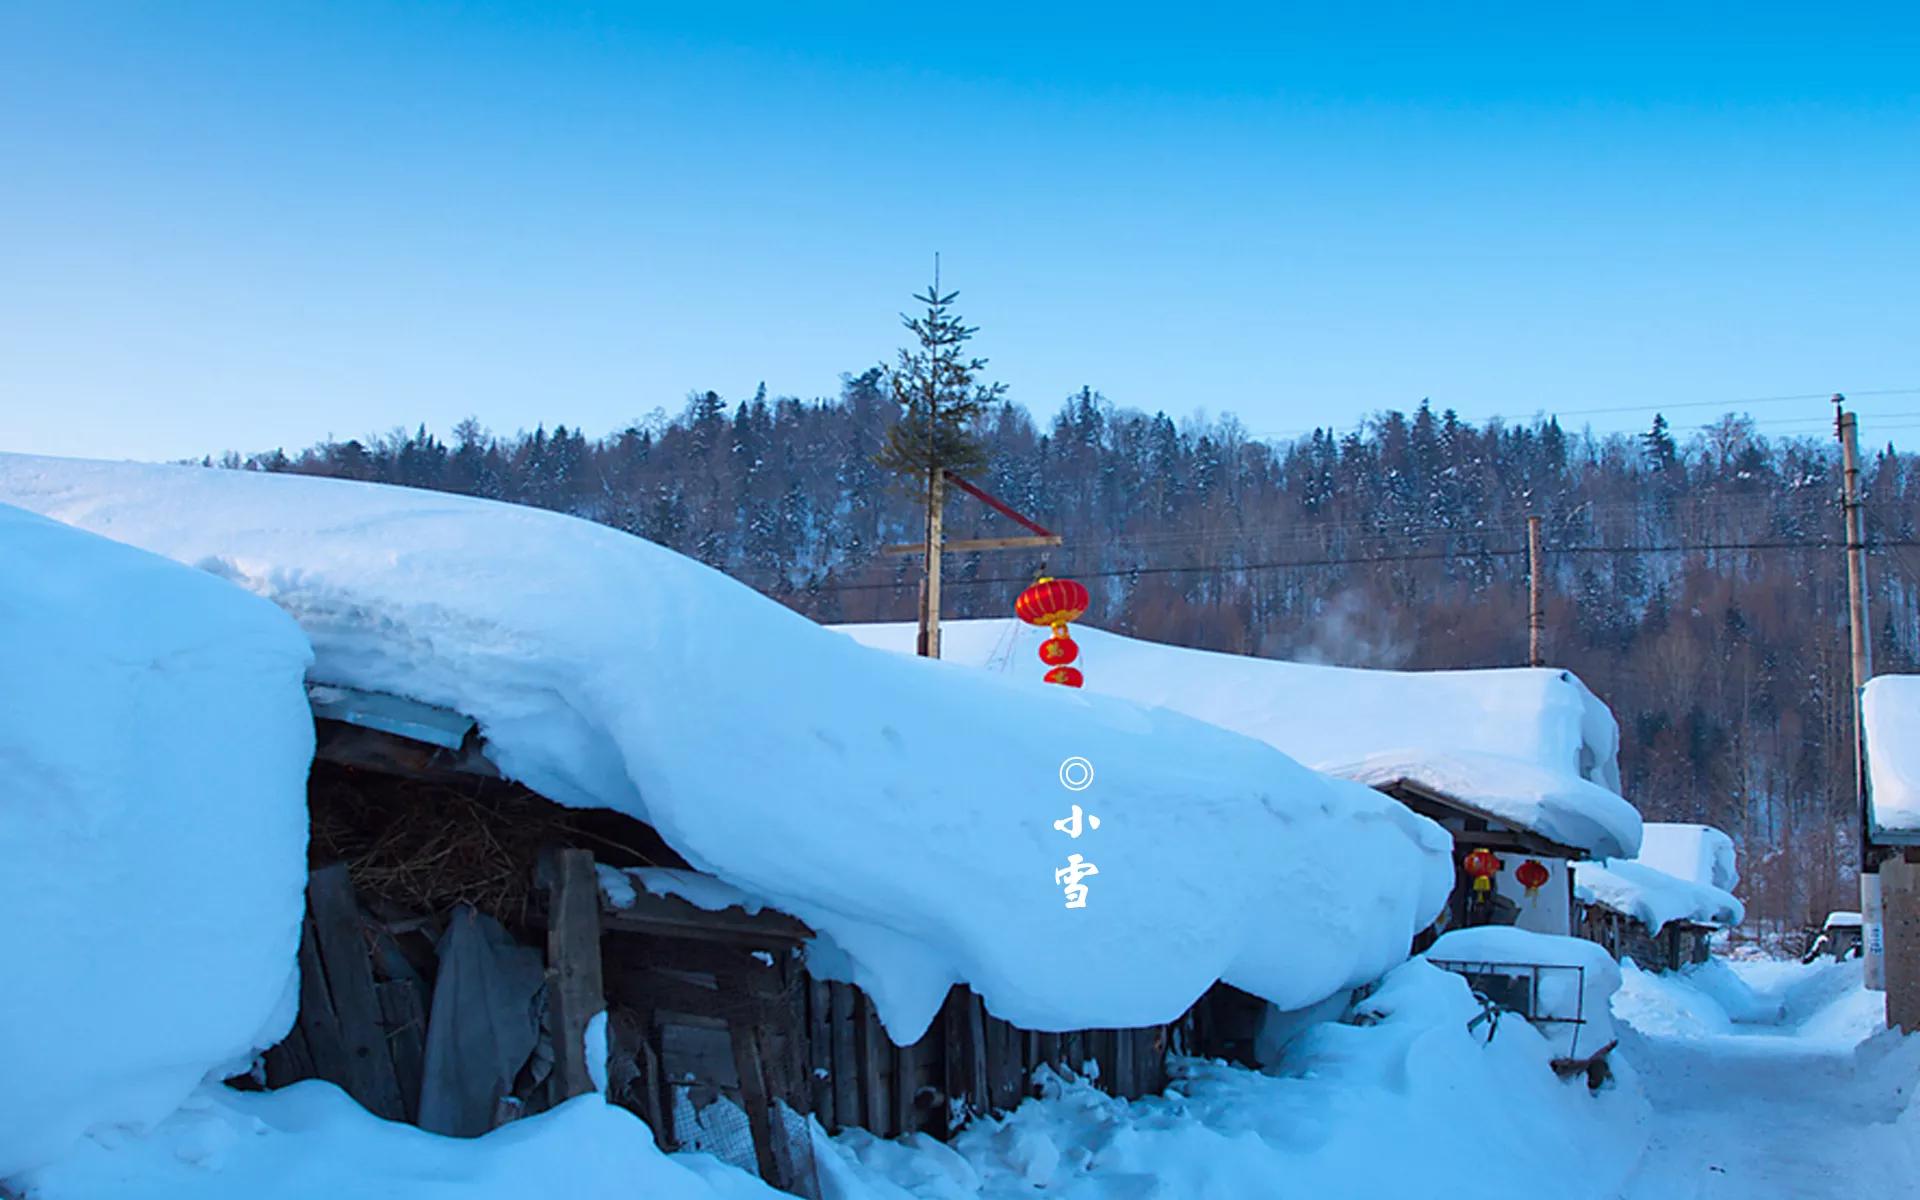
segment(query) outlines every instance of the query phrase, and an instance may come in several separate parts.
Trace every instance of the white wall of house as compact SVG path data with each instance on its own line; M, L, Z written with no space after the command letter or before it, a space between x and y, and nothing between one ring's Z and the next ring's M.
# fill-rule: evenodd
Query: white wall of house
M1572 909L1569 864L1565 859L1541 857L1534 859L1550 870L1550 879L1530 897L1515 877L1516 871L1530 856L1508 851L1501 851L1502 869L1494 879L1497 894L1509 899L1520 908L1516 924L1520 928L1536 932L1564 935L1572 934Z

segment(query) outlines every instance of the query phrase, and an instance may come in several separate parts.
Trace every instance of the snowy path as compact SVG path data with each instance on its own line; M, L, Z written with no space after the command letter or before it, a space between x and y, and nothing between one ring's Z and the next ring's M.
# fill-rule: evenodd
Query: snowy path
M1730 1032L1642 1036L1628 1050L1655 1114L1646 1156L1623 1194L1624 1200L1795 1200L1831 1197L1849 1200L1889 1200L1920 1196L1920 1156L1912 1123L1895 1126L1912 1088L1912 1063L1887 1061L1870 1046L1856 1052L1856 1040L1783 1017L1776 1023L1733 1026Z

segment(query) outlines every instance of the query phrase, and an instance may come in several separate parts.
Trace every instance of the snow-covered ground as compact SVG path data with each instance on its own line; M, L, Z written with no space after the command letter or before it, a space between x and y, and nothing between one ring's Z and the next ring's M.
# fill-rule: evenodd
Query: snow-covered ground
M1920 1107L1912 1103L1920 1077L1920 1040L1885 1030L1881 995L1860 988L1860 963L1728 962L1716 959L1679 975L1651 975L1629 965L1614 1009L1624 1031L1621 1052L1634 1066L1656 1117L1647 1129L1647 1152L1622 1194L1624 1200L1897 1200L1920 1195Z
M1268 1074L1194 1059L1176 1061L1176 1080L1165 1094L1132 1102L1109 1097L1083 1081L1046 1077L1043 1094L1004 1118L976 1122L949 1145L924 1136L885 1142L855 1130L830 1140L816 1130L815 1154L826 1200L1146 1200L1281 1197L1321 1200L1452 1198L1469 1175L1497 1194L1524 1194L1532 1181L1550 1177L1566 1200L1610 1200L1634 1162L1645 1107L1629 1076L1597 1094L1551 1074L1548 1044L1524 1021L1475 1022L1482 1012L1461 979L1418 961L1399 966L1365 1001L1300 1025ZM20 1182L30 1200L520 1200L561 1195L571 1200L770 1200L775 1195L750 1176L699 1154L660 1155L639 1120L590 1096L468 1142L444 1138L370 1117L329 1084L309 1082L266 1096L206 1089L149 1135L96 1138L81 1152Z
M1004 1119L977 1122L947 1147L929 1139L884 1142L859 1134L843 1135L823 1159L831 1200L1030 1200L1037 1195L1085 1200L1210 1200L1217 1197L1297 1197L1301 1200L1440 1200L1460 1195L1468 1178L1479 1195L1525 1195L1550 1179L1552 1195L1569 1200L1611 1200L1633 1165L1646 1109L1629 1074L1593 1095L1582 1082L1561 1082L1549 1068L1549 1044L1520 1019L1474 1024L1482 1010L1460 978L1416 960L1401 967L1343 1020L1306 1025L1268 1073L1185 1059L1166 1095L1128 1103L1076 1084L1057 1084Z

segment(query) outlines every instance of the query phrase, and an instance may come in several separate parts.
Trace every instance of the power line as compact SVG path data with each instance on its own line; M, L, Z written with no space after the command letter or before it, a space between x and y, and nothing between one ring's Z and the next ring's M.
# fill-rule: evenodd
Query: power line
M1334 556L1248 563L1219 563L1178 566L1137 567L1075 572L1078 579L1114 578L1207 573L1224 573L1343 566L1388 565L1421 561L1501 559L1525 556L1526 547L1403 553L1362 558ZM1782 550L1833 550L1843 543L1829 540L1778 540L1768 541L1681 543L1635 546L1578 546L1550 548L1549 555L1640 555L1678 553L1744 552ZM904 582L824 585L805 590L823 592L889 591L906 586ZM954 586L1030 584L1031 575L977 577L952 580ZM1920 540L1877 541L1870 550L1920 546Z

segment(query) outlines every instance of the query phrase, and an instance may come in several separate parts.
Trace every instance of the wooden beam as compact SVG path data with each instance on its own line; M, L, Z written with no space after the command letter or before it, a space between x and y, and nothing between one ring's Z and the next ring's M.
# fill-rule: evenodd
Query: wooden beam
M833 1077L831 998L830 986L826 981L808 978L806 982L809 1029L808 1046L809 1085L812 1091L813 1109L823 1128L830 1133L836 1128Z
M424 1076L425 1034L427 1019L420 986L409 980L393 980L376 985L387 1041L407 1121L417 1124L419 1099Z
M776 1096L768 1075L766 1049L756 1021L751 1018L731 1024L731 1037L742 1097L760 1176L766 1183L785 1191L793 1186L795 1174L792 1168L785 1128L775 1106Z
M702 909L677 896L655 896L636 887L634 902L620 907L604 906L599 920L607 931L719 941L756 948L782 949L800 944L812 936L812 930L796 918L767 910L752 914L736 908L713 911Z
M450 751L440 746L334 720L316 720L316 759L400 777L445 781L475 778L501 778L498 769L484 756L479 739L471 736L460 751Z
M860 1056L858 1048L856 992L852 985L840 982L829 983L829 1017L832 1034L832 1079L836 1128L861 1125L863 1118L860 1066Z
M948 540L942 543L942 553L962 553L1063 545L1062 535L1044 535ZM880 550L885 555L925 554L926 542L905 544L886 544Z
M345 864L333 864L309 875L308 899L321 964L347 1058L345 1088L370 1112L390 1120L404 1120L405 1110L388 1046L366 940L362 936L359 910Z
M548 982L548 1025L553 1038L554 1068L549 1080L549 1107L595 1089L586 1059L585 1031L592 1018L606 1007L600 948L600 894L591 851L564 848L544 855L539 870L548 898L547 978Z

